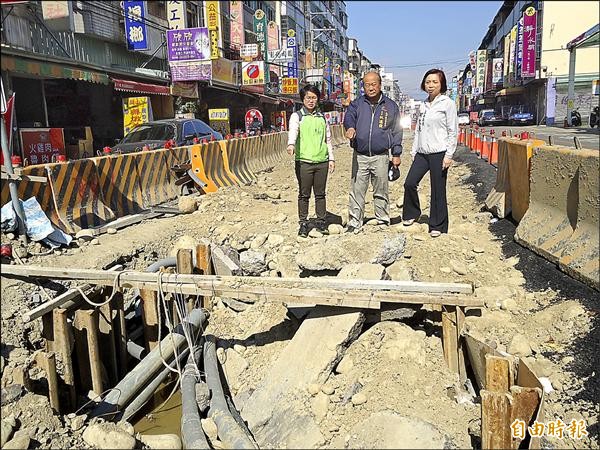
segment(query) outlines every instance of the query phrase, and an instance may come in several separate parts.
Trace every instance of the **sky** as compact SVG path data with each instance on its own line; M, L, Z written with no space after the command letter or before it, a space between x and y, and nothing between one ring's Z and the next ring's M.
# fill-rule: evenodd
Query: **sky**
M413 98L420 99L426 95L419 88L423 74L431 68L438 67L442 68L449 79L467 64L469 51L477 49L503 1L356 1L350 0L346 2L349 25L346 36L358 39L358 48L374 63L384 66L387 72L392 71L399 82L400 89ZM394 66L414 66L412 67L392 67Z

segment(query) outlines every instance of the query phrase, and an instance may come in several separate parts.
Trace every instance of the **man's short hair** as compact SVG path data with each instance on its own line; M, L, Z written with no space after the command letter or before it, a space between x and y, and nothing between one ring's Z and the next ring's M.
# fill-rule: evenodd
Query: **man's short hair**
M378 78L380 84L382 84L382 78L379 72L374 70L369 70L371 71L367 71L363 77L363 81L364 83L364 78L369 74L376 74Z

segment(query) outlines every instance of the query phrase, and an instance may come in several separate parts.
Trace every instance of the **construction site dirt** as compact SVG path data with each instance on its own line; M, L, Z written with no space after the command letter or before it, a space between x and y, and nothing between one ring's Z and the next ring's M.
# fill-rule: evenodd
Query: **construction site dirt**
M499 221L481 207L495 176L495 169L461 147L448 175L449 233L432 239L427 228L429 181L426 177L418 188L424 214L414 226L406 227L401 223L403 182L411 162L408 150L402 155L401 178L390 184L392 226L384 227L368 220L373 214L372 194L367 195L367 223L359 234L345 233L352 151L344 145L336 149L336 169L327 183L328 237L314 231L306 238L297 237L297 190L292 159L285 159L248 186L222 188L214 193L197 197L198 211L148 220L90 240L81 239L66 249L38 257L32 245L22 263L49 268L99 269L117 261L129 270L143 271L156 261L176 254L177 248L188 248L203 239L218 245L249 275L267 277L385 280L472 284L483 307L467 309L465 327L469 334L498 350L524 359L539 379L547 379L544 420L584 421L586 433L579 439L545 435L542 442L545 448L600 448L598 424L600 321L597 293L513 241L514 224L507 220ZM477 385L467 390L445 363L439 311L431 305L375 313L365 310L278 302L275 298L255 300L210 297L211 314L204 332L217 337L217 355L233 402L260 448L477 448L481 446L481 408ZM43 348L42 320L23 321L23 314L47 300L36 283L2 277L2 440L25 436L32 448L90 448L90 421L80 412L53 414L35 352ZM180 434L181 410L176 395L159 411L150 407L133 418L135 431L123 425L140 442L140 434ZM203 419L203 428L215 449L223 445L212 432L215 424ZM170 385L155 403L158 407L173 389ZM70 287L69 282L55 281L44 284L50 293L54 282ZM404 147L411 148L411 134L406 133ZM315 344L303 352L305 343Z

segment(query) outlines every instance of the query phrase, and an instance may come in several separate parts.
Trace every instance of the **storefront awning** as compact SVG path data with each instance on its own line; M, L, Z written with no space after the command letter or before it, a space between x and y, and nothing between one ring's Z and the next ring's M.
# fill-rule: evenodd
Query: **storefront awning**
M522 87L514 87L512 88L506 88L501 90L496 93L496 97L502 96L513 95L517 95L523 93L525 89Z
M49 78L60 78L71 79L96 83L105 84L109 83L109 77L105 74L85 69L80 69L60 64L28 60L23 58L15 57L6 55L2 55L1 62L1 68L6 71L34 75Z
M164 86L121 79L111 78L115 85L115 90L138 93L144 94L157 95L171 95L169 86Z
M279 99L266 95L261 94L257 94L261 103L268 103L270 104L277 105L280 103Z

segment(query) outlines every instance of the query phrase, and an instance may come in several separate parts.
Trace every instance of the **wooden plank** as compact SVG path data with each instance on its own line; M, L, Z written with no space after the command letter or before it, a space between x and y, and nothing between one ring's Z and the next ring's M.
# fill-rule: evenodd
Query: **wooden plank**
M485 390L492 392L508 392L513 383L511 376L512 372L510 368L511 364L510 360L504 357L496 356L489 354L485 355Z
M195 284L201 287L209 287L213 285L247 285L251 284L265 286L273 285L291 288L298 287L298 285L322 289L335 289L400 292L404 293L441 294L473 294L473 288L472 284L379 280L357 280L314 278L242 277L233 277L209 275L183 275L172 274L163 276L165 281ZM2 265L2 272L3 276L47 278L58 279L81 280L92 284L112 286L117 275L108 271L92 269L81 269L59 268L22 265ZM152 273L127 271L119 277L123 287L136 287L134 283L155 281L157 275ZM460 306L470 306L477 307L484 305L479 299L471 299ZM431 304L449 304L442 301ZM440 296L441 301L445 296Z
M211 251L210 244L203 242L196 246L196 267L202 275L210 275L214 274L211 259ZM212 297L208 295L205 295L202 300L202 307L206 309L210 309L211 305L211 301Z
M193 250L191 249L183 248L178 250L176 258L177 262L176 266L177 268L177 273L182 274L193 274L194 272ZM186 310L181 312L184 313L190 312L194 306L194 300L191 296L187 296L185 300ZM178 317L175 310L173 317ZM175 308L176 307L175 302L173 302Z
M476 381L480 389L485 389L486 367L485 354L491 354L495 356L501 356L500 353L485 343L466 333L463 337L469 358L469 362L473 370Z
M48 384L49 393L48 395L51 408L56 412L60 412L59 394L55 354L52 352L39 352L35 354L35 359L38 365L44 370Z
M72 302L76 300L78 304L82 301L80 292L76 289L69 289L67 291L29 311L28 311L23 314L23 322L27 323L40 317L56 308L61 307L67 308L67 303ZM94 296L94 292L98 292L98 288L90 285L85 285L80 288L89 297ZM114 272L120 271L123 269L123 265L116 265L107 270Z
M43 183L47 183L47 178L39 176L27 175L19 174L21 175L13 174L9 174L6 172L2 171L0 177L2 179L20 181L27 181Z
M82 319L84 312L83 310L77 310L74 314L73 325L75 344L77 359L77 371L78 375L77 379L80 385L82 391L86 392L92 389L91 372L89 361L89 354L86 336L87 332L84 326L84 322Z
M63 379L68 389L69 408L73 410L76 409L76 396L75 381L73 369L72 357L73 339L67 319L67 311L61 308L53 309L53 316L55 340L55 350L60 356L63 367Z
M510 399L508 393L492 392L485 390L480 391L481 397L481 411L482 423L481 427L482 449L491 450L512 448L512 443L510 423Z
M45 349L48 353L54 351L54 332L53 317L51 312L43 315L42 318L42 327L41 334L45 341Z
M98 334L98 315L96 310L79 310L75 312L75 320L78 325L78 329L82 331L85 330L85 343L87 347L87 361L90 371L92 391L99 396L103 391L103 385L99 343ZM80 360L80 366L85 365L84 361Z
M541 398L541 390L537 388L527 388L519 386L512 386L510 389L512 399L511 402L511 415L510 422L511 424L516 420L524 421L527 426L531 425L531 424L540 404ZM520 439L512 438L512 449L518 449L521 442Z
M116 385L119 380L119 376L114 332L113 331L113 311L110 303L107 303L98 308L98 320L99 338L103 355L101 360L106 362L107 369L109 377L110 385ZM111 294L104 294L107 296Z
M458 373L459 362L458 359L458 334L457 330L456 307L452 306L445 306L442 312L442 323L443 345L444 357L448 366L451 371Z
M114 322L115 331L114 332L117 343L119 366L119 373L121 378L125 376L128 372L127 334L124 307L123 295L121 292L117 292L113 298L113 305L116 312L116 316Z

